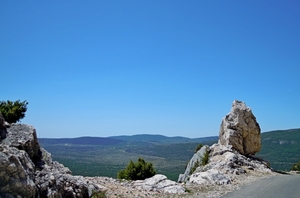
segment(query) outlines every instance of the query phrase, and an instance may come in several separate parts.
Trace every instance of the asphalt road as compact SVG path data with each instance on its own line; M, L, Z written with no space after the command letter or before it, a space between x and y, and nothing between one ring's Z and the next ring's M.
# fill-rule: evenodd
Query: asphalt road
M263 179L253 183L238 190L229 193L221 197L224 198L243 198L247 197L256 198L300 198L300 174L296 175L281 175L275 176L268 178Z

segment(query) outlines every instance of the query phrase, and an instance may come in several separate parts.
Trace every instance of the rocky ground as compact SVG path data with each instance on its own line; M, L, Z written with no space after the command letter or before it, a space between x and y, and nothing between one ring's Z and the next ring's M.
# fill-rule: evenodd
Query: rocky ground
M226 185L210 184L203 185L195 184L179 184L185 189L185 193L169 193L159 189L151 188L148 189L142 188L133 181L118 180L116 179L105 177L87 177L86 179L91 182L95 183L101 186L101 188L105 189L107 197L116 198L125 197L123 198L152 197L173 197L177 198L186 197L186 198L191 197L201 197L205 198L209 197L214 198L220 197L225 194L240 188L246 185L256 181L265 177L270 177L277 174L273 172L269 173L261 173L254 171L248 171L250 172L240 177L236 177L231 183Z

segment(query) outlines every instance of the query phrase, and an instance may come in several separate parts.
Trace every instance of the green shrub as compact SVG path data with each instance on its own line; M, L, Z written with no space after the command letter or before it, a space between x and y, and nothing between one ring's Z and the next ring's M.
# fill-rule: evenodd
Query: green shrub
M291 169L293 171L300 171L300 158L299 161L297 163L293 164L293 165Z
M199 151L203 146L203 144L199 143L201 144L197 145L196 150L195 148L195 153Z
M190 193L188 194L192 193L192 190L188 188L185 188L185 192Z
M191 169L189 174L191 175L197 168L198 166L199 168L199 161L198 162L197 160Z
M201 164L200 163L198 160L194 163L193 167L190 169L190 174L189 172L190 176L200 165L202 166L206 166L204 165L208 164L209 158L209 151L206 147L206 150L204 154L204 155L201 160Z
M21 119L25 117L25 112L27 111L27 107L28 103L26 100L22 102L19 101L21 100L18 100L14 102L8 100L6 101L1 101L0 104L0 110L6 122L7 121L9 123L15 123L19 121Z
M92 194L91 198L107 198L106 193L105 195L106 191L104 192L99 192L93 191Z
M207 164L208 164L209 160L209 151L206 147L206 150L202 159L201 165L204 166Z
M134 180L141 180L152 177L153 176L157 173L156 172L153 167L153 165L154 164L145 162L145 160L141 158L140 157L136 163L135 163L130 160L130 162L126 168L126 169L120 171L117 176L119 179Z

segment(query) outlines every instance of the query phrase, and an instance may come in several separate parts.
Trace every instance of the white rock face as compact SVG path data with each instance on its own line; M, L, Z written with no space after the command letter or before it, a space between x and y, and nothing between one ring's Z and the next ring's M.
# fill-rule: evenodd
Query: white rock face
M21 151L16 148L0 144L0 197L21 197L20 194L23 197L35 197L37 188L34 182L34 177L35 165L34 165L26 152L21 150Z
M187 181L186 180L187 184L202 184L207 185L212 184L225 185L230 184L234 181L238 180L239 177L245 177L246 173L257 174L269 174L272 172L269 166L268 162L256 157L251 155L247 157L239 153L231 148L231 146L226 146L218 144L213 144L209 149L210 155L208 164L204 166L199 166L194 173L190 175Z
M189 181L189 183L202 184L218 184L220 185L229 184L231 183L231 179L229 177L215 169L211 169L205 172L199 172L191 175Z
M260 151L261 145L261 135L260 137L261 132L260 127L256 120L256 117L252 113L251 109L243 102L235 100L232 105L232 108L229 114L226 115L223 119L220 127L219 138L219 143L222 145L231 145L233 149L237 150L240 153L244 155L249 155L249 154L253 155Z
M150 178L143 180L139 180L134 182L133 185L142 189L147 190L158 191L156 190L162 191L166 193L177 194L181 194L185 193L185 188L180 184L170 180L168 180L166 176L161 174L158 174Z
M185 174L180 174L178 180L178 182L185 182L188 178L191 173L192 168L194 167L196 163L201 164L202 160L203 157L206 151L209 147L206 145L204 146L200 149L200 150L195 153L189 162L184 173Z
M105 192L105 189L98 188L99 186L87 181L81 176L72 176L70 170L52 159L50 154L40 147L34 127L22 124L11 124L9 128L5 129L6 136L0 142L0 197L45 197L50 198L73 197L83 198L92 196L91 192Z
M134 198L139 197L181 197L186 195L185 188L182 183L178 183L174 181L169 180L166 176L161 174L158 174L150 178L143 180L132 181L128 180L121 180L105 177L86 177L87 180L91 182L99 185L107 189L106 196L107 197L117 198L118 197Z

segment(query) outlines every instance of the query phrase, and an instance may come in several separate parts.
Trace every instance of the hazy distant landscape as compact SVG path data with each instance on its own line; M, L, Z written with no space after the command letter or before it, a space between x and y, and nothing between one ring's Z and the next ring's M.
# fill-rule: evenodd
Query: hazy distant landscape
M280 130L262 133L261 140L262 138L262 148L260 152L255 155L262 157L263 159L267 160L271 163L271 167L277 170L289 171L294 163L298 162L300 157L300 129L291 129L287 130Z
M165 175L172 180L177 180L179 174L184 172L187 163L195 152L195 148L199 143L211 145L219 140L217 136L201 138L169 137L158 135L148 135L123 136L116 136L104 138L98 137L63 138L59 139L41 138L39 140L41 145L52 154L53 159L58 161L71 169L74 175L93 176L107 176L116 178L117 174L120 170L125 168L130 160L136 161L140 157L153 163L157 172ZM262 142L262 148L260 152L256 154L271 163L271 167L277 170L290 170L291 166L299 160L300 156L300 129L285 130L266 132L261 134Z

